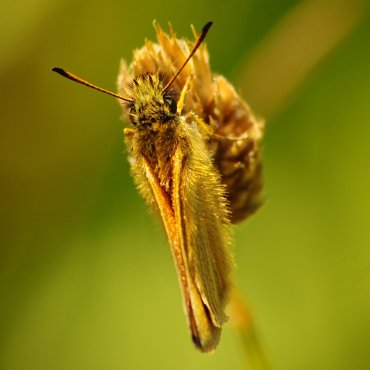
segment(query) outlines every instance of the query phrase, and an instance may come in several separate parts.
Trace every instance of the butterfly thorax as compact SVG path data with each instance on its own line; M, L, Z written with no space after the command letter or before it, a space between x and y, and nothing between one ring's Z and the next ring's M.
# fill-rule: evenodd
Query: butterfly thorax
M146 127L150 126L154 123L159 122L165 124L173 119L176 115L177 108L175 99L172 91L165 91L165 85L161 74L153 74L147 73L136 77L132 82L128 84L129 90L129 97L131 101L127 105L130 119L134 126L141 127Z
M164 124L158 121L145 128L136 128L135 143L136 150L140 151L141 155L146 158L158 179L161 185L169 195L171 195L173 171L173 161L178 145L184 145L183 141L178 133L179 129L179 117L175 117Z

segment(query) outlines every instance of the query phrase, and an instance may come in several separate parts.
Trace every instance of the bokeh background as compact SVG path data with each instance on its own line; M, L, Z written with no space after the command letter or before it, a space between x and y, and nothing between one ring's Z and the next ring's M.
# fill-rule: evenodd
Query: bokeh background
M0 185L1 203L0 244L0 368L5 370L184 369L244 369L241 341L230 327L226 325L218 351L210 356L198 353L191 344L184 317L177 278L167 243L160 226L150 215L132 183L123 145L119 106L114 99L62 79L49 70L54 66L60 66L113 91L120 57L130 60L133 48L141 47L145 38L154 38L153 18L165 27L171 20L178 35L192 38L190 23L199 30L206 21L213 20L214 25L207 39L213 69L230 79L259 115L267 118L267 129L264 147L265 177L265 206L253 217L235 230L236 281L251 306L260 338L273 370L370 369L370 134L370 17L368 1L268 0L249 0L168 2L38 0L6 2L2 4L2 20L0 24L0 110Z

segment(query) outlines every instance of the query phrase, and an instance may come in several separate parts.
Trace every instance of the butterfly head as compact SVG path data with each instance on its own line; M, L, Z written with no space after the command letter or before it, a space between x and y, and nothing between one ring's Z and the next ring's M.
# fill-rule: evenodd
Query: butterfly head
M129 91L129 101L127 101L126 105L130 119L133 125L139 127L147 127L156 122L159 122L164 124L172 120L177 115L177 105L174 93L172 89L164 91L165 85L163 82L163 76L159 74L150 74L148 73L137 77L128 85Z

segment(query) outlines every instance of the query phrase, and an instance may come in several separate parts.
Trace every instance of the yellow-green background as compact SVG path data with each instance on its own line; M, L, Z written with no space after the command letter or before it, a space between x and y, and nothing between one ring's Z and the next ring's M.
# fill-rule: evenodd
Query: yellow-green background
M154 39L153 18L165 26L171 20L179 36L191 37L190 23L199 28L210 19L215 23L207 39L213 69L227 76L253 105L254 92L239 79L254 54L279 23L300 2L291 0L207 1L87 1L37 0L8 2L2 2L0 33L0 192L1 196L0 253L0 368L5 370L244 369L240 340L226 325L218 351L211 355L200 354L191 345L182 308L177 278L165 237L158 223L153 221L132 183L124 151L119 107L115 100L62 79L49 70L54 66L62 66L100 85L113 90L120 57L130 59L132 50L142 45L145 37ZM257 112L268 117L266 140L264 144L266 206L251 219L235 228L235 247L238 284L252 307L259 333L273 370L365 370L370 368L370 19L365 3L356 1L353 6L363 6L361 21L308 74L288 101L274 114L265 113L263 104L256 104ZM275 61L272 57L268 69L273 71ZM259 89L270 91L268 82Z

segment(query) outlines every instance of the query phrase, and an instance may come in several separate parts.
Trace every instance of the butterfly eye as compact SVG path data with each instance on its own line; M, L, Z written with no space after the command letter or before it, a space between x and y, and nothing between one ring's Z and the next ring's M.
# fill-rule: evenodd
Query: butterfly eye
M177 104L175 100L172 96L166 96L164 99L165 102L168 106L171 113L175 114L177 111Z

